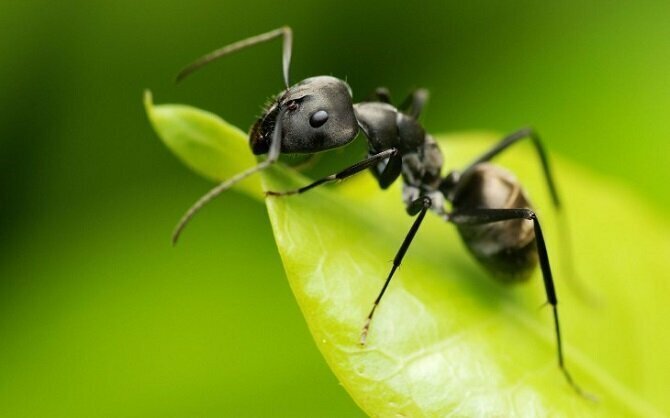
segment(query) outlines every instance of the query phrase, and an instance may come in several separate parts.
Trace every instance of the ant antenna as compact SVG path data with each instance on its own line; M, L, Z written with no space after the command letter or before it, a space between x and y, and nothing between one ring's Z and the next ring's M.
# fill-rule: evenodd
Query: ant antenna
M291 58L293 34L291 28L287 26L283 27L233 43L206 54L181 70L176 77L176 82L179 82L200 68L224 56L255 45L272 40L278 37L283 36L282 61L282 68L285 87L289 89L289 71ZM277 116L267 159L253 167L242 172L219 184L204 195L190 207L180 220L173 232L172 239L173 246L177 242L182 231L195 214L203 207L218 195L227 190L240 181L255 173L263 170L276 162L279 156L281 147L282 119L284 113L282 109Z
M179 82L195 71L208 64L224 56L255 45L272 40L283 35L283 44L282 65L285 88L289 89L289 71L292 49L292 39L293 37L291 28L287 26L283 27L230 44L203 56L181 70L176 77L176 82Z
M180 235L184 228L197 212L214 198L240 181L255 173L265 169L277 161L279 157L281 147L282 119L286 110L279 111L273 132L268 156L266 160L224 181L212 189L195 202L186 212L182 217L173 232L172 239L172 244L176 245Z

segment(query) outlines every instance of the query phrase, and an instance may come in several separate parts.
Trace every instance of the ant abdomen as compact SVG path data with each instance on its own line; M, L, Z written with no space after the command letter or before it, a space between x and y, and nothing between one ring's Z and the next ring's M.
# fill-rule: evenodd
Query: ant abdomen
M513 219L499 222L475 225L467 224L458 224L457 228L464 243L473 256L496 278L506 282L521 281L527 279L536 267L538 260L533 222L526 219ZM459 181L460 190L452 202L455 213L472 209L497 209L532 208L518 180L508 171L490 163L481 163Z

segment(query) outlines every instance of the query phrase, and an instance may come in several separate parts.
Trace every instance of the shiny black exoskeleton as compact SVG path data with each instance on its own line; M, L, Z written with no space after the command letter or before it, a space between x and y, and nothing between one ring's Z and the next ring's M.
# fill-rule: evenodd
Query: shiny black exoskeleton
M271 196L282 196L303 193L322 184L346 178L368 169L372 171L382 189L386 189L401 176L403 186L402 197L408 214L416 218L395 256L392 268L362 328L360 343L365 344L374 313L428 211L432 211L457 227L464 243L473 256L494 276L504 281L526 280L539 262L548 301L553 311L559 367L570 385L580 394L585 394L575 383L564 364L556 294L541 226L521 186L511 173L488 161L521 139L531 139L540 159L554 204L558 207L559 201L547 158L537 134L531 129L522 129L508 136L461 171L452 171L442 177L443 156L437 144L417 120L427 99L426 90L416 90L397 108L391 104L389 92L382 88L376 90L374 100L354 104L350 87L342 80L328 76L311 77L291 86L288 82L292 43L292 31L286 26L224 47L205 56L183 70L178 77L178 81L200 67L220 57L256 44L283 36L283 72L285 88L252 127L250 133L250 148L255 155L268 155L264 161L215 187L190 208L177 226L173 238L174 242L186 224L197 211L213 198L247 176L264 169L276 162L280 154L315 153L347 145L362 131L369 145L367 158L338 172L295 190L266 192ZM447 211L447 202L452 210Z

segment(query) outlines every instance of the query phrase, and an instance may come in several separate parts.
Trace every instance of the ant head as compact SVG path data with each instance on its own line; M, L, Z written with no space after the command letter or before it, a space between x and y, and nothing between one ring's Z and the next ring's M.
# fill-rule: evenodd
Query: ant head
M344 81L328 76L320 76L306 79L289 88L280 95L278 100L271 105L252 127L250 133L250 145L254 155L268 153L277 117L282 114L281 153L312 153L327 150L345 145L354 139L358 131L358 124L354 113L350 88Z

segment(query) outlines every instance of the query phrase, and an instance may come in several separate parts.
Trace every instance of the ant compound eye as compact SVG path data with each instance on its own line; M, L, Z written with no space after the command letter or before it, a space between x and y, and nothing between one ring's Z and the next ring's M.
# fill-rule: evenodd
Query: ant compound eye
M297 110L299 106L296 100L291 100L286 103L286 106L289 111L293 111Z
M324 110L319 110L311 115L309 120L310 124L313 128L317 128L321 126L327 121L329 116L327 112Z

